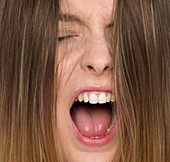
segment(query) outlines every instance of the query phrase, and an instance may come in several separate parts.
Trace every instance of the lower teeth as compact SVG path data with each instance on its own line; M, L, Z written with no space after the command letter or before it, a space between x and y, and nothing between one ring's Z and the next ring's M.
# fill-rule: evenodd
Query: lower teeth
M90 138L94 139L98 139L102 137L103 136L93 136Z

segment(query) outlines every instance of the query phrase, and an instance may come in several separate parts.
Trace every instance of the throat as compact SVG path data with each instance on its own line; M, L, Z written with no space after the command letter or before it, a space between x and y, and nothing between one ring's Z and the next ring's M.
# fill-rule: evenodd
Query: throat
M71 114L73 122L74 122L81 134L87 137L91 138L95 137L99 137L104 136L107 132L112 122L113 116L112 108L110 103L104 104L97 104L93 105L88 103L81 103L77 102L79 103L74 103L74 104L71 110Z

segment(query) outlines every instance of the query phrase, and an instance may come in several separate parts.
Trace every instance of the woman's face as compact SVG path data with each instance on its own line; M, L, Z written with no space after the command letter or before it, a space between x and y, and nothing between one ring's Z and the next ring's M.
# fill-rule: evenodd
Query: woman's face
M59 49L57 54L58 82L59 90L58 88L57 109L57 129L59 134L59 138L64 156L69 162L89 162L93 161L98 162L111 161L115 155L117 144L116 118L114 110L111 109L111 104L114 103L114 85L111 84L111 79L113 71L113 67L111 57L108 47L108 38L110 27L113 22L112 16L113 10L113 0L61 0L61 9L59 25Z

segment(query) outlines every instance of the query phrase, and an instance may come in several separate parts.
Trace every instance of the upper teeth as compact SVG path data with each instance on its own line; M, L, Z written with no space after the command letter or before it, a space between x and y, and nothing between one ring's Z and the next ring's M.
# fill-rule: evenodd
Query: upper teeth
M107 102L114 102L114 98L112 94L110 93L100 92L102 93L92 92L83 92L85 93L81 93L78 97L77 100L80 102L84 101L86 103L88 102L92 104L98 104L96 103L103 104Z

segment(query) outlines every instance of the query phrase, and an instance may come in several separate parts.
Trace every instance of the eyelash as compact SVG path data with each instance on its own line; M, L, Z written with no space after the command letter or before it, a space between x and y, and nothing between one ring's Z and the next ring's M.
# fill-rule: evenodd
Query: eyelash
M61 42L65 40L70 39L74 37L76 37L76 35L67 35L63 36L59 36L58 38L58 41Z

